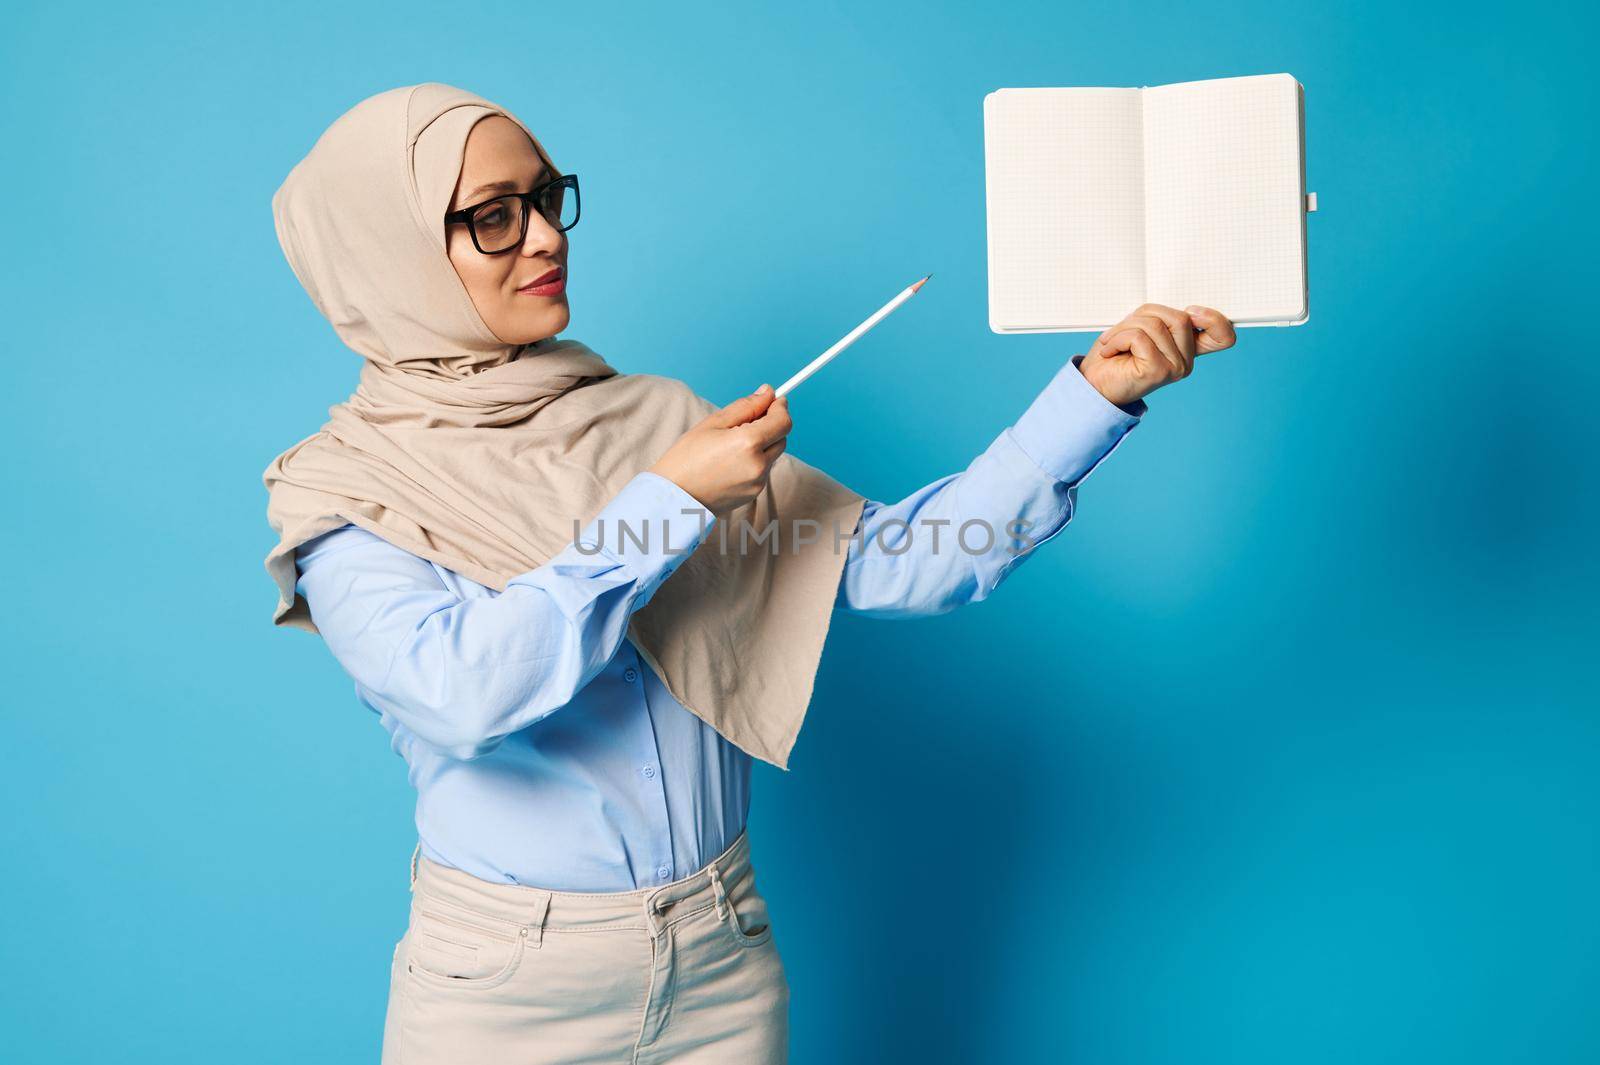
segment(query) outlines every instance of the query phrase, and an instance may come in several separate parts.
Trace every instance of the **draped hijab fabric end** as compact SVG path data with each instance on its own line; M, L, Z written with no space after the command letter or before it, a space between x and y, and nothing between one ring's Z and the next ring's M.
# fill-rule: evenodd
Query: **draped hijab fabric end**
M364 358L357 387L318 431L277 456L264 472L269 522L280 539L264 562L279 591L274 623L317 632L297 585L295 547L348 523L496 590L559 553L636 474L652 465L681 435L718 407L679 380L654 374L619 372L580 341L550 338L525 346L504 343L485 325L447 255L443 220L459 177L467 135L481 118L502 114L524 129L553 176L561 173L530 129L507 110L448 84L427 83L380 92L340 115L290 173L271 200L277 236L293 272L344 344ZM750 526L754 551L737 535L709 536L630 620L628 636L675 698L745 752L784 769L807 709L846 556L844 544L857 528L865 499L824 473L785 452L758 498L720 520ZM803 522L814 539L807 544L792 532ZM774 526L778 539L760 544L759 532Z

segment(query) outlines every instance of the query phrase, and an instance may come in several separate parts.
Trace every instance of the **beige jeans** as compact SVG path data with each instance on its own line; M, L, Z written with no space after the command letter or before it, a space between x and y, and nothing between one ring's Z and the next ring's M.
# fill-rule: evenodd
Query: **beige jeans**
M568 893L487 881L412 853L412 908L407 931L395 948L382 1050L382 1065L482 1065L704 1063L755 1065L787 1062L789 987L772 935L766 902L757 891L745 832L726 851L698 873L662 886L615 893Z

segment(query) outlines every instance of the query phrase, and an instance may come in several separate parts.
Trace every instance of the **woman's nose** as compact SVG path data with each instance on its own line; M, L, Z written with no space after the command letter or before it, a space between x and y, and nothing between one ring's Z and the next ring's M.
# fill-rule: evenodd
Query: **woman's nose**
M555 228L539 211L530 211L523 243L520 253L523 257L534 257L540 254L551 255L560 250L562 239L562 232Z

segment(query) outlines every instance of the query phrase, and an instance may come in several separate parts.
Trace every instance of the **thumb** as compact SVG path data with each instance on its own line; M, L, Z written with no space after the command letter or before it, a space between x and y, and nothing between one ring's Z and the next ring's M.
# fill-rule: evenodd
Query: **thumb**
M770 385L764 384L754 393L737 399L712 414L708 420L708 424L720 428L729 428L743 424L759 416L771 404L774 393Z

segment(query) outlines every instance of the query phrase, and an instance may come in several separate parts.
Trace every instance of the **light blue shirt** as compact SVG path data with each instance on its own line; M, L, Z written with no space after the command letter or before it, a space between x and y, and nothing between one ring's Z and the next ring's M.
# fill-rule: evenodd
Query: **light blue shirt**
M423 855L484 879L571 891L628 891L691 875L724 850L743 829L749 808L752 759L681 706L624 635L630 618L717 527L715 516L670 480L648 471L637 474L559 555L514 579L499 593L349 524L298 549L299 588L328 647L354 681L358 699L378 715L418 794L415 818ZM884 618L932 616L987 597L1036 547L1064 529L1074 512L1077 488L1146 412L1142 400L1124 409L1107 402L1080 374L1075 359L1063 366L1025 412L961 472L938 479L894 504L866 501L859 535L850 541L834 609ZM649 531L647 549L619 540L623 527ZM958 544L958 530L973 518L988 524L992 537L975 525Z

